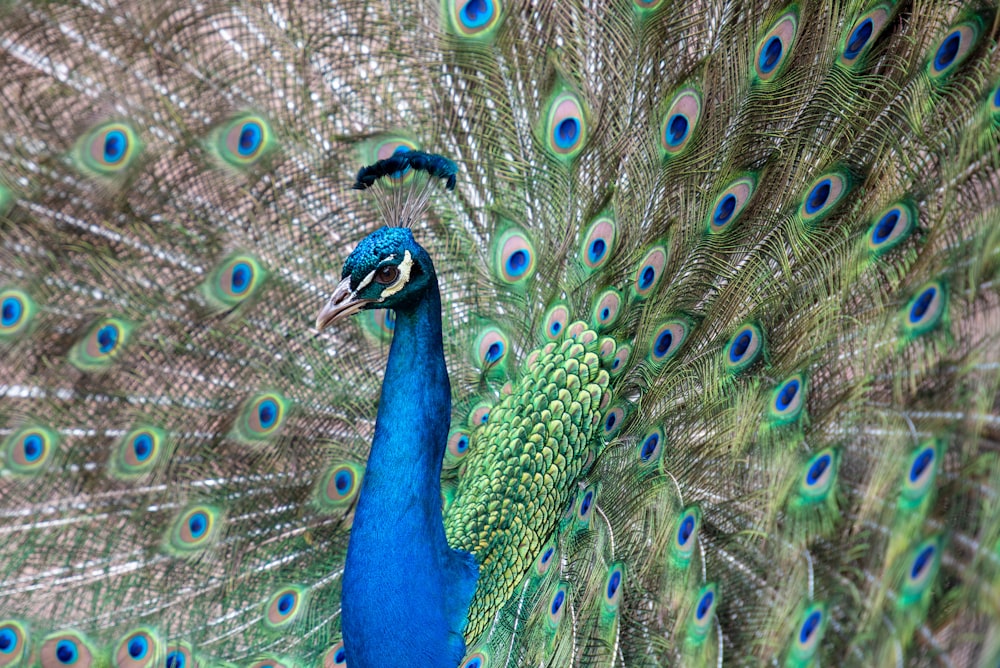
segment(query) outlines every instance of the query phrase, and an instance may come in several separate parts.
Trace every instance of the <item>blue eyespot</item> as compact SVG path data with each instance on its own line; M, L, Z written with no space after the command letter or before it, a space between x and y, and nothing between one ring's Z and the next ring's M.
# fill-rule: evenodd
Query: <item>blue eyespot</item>
M168 654L166 660L166 668L185 668L186 662L186 658L183 652L174 650Z
M103 354L107 354L115 348L119 337L119 329L113 324L107 324L100 328L96 336L99 352Z
M543 554L541 560L542 565L547 564L552 557L554 553L554 548L549 546Z
M264 429L268 429L275 425L278 414L278 408L276 402L271 399L266 399L258 405L258 415L260 426Z
M911 568L910 575L911 579L915 579L919 578L928 564L932 561L936 548L934 545L929 545L922 550L914 561Z
M832 184L830 179L823 179L814 186L807 198L805 210L807 214L814 214L821 210L827 202L832 188Z
M334 659L335 663L343 663L346 659L346 651L344 648L340 648L334 655Z
M474 29L482 27L490 21L494 14L492 3L487 0L471 0L465 4L460 13L463 24L470 29Z
M208 520L206 516L203 512L197 512L190 517L188 521L188 528L193 539L201 538L204 534L208 526Z
M502 357L504 350L502 342L497 341L490 344L484 358L486 363L490 364L496 362Z
M650 458L656 451L660 439L659 434L653 433L647 437L643 444L640 452L640 456L643 461L648 461Z
M553 616L558 614L564 602L565 598L565 590L559 589L556 594L552 601L551 608L551 613Z
M696 616L699 621L705 618L705 617L711 610L715 595L713 591L709 590L703 595L698 604Z
M593 491L588 491L585 495L581 503L580 510L580 515L585 516L589 513L593 500Z
M0 653L10 654L17 648L18 642L17 634L9 628L0 629Z
M554 139L556 146L561 149L566 150L571 149L576 143L580 133L580 122L575 118L570 117L562 120L555 126Z
M651 266L647 266L641 271L638 283L640 289L645 290L650 287L655 279L656 275L655 269Z
M285 593L279 598L277 607L280 614L285 615L292 609L295 603L295 595L292 593Z
M803 623L800 629L799 640L800 644L807 644L814 633L819 626L822 620L822 612L817 610L810 614Z
M927 448L920 453L915 459L911 468L909 477L911 481L916 482L926 470L929 465L934 461L934 448Z
M124 132L120 130L112 130L105 135L103 151L103 156L106 163L113 164L118 162L125 156L128 146L128 140Z
M816 484L830 465L832 460L830 455L826 454L817 459L810 468L807 475L807 484L811 486Z
M145 461L150 455L153 449L153 440L149 433L141 433L133 439L132 444L133 450L137 460L140 462Z
M243 125L240 131L238 142L238 153L244 157L253 155L260 146L263 138L263 131L260 125L254 122L248 122Z
M607 242L602 238L597 238L593 240L588 249L588 257L591 263L594 264L598 263L604 256L607 250Z
M766 74L771 72L780 60L783 50L781 39L777 36L772 36L767 42L761 51L758 62L760 71Z
M724 225L729 221L736 209L737 205L737 199L734 194L728 193L720 200L716 207L713 217L713 223L716 227L720 227Z
M611 576L608 582L607 589L607 598L612 599L617 592L621 581L621 571L616 570Z
M680 546L685 546L695 530L695 520L693 516L687 515L682 522L677 533L677 541Z
M909 318L911 323L917 323L923 318L937 293L936 287L929 287L915 299L911 308Z
M752 333L749 331L742 331L735 339L730 348L730 360L735 363L740 361L745 354L752 341Z
M848 40L847 46L843 55L845 59L852 60L857 57L861 51L869 41L874 31L874 25L871 18L867 18L854 28Z
M798 379L793 379L787 383L778 394L775 404L776 409L780 411L786 410L794 400L798 392L800 385Z
M668 119L666 126L665 140L668 145L675 148L687 138L690 125L686 116L682 114L675 114Z
M11 327L18 322L23 312L23 307L20 300L13 296L9 296L4 299L2 303L2 310L0 310L0 324L4 327Z
M530 257L526 250L520 249L511 254L507 259L506 268L509 275L516 278L523 275L530 265Z
M345 469L340 471L335 475L335 479L334 481L337 491L344 495L351 486L353 481L353 477L349 470Z
M22 445L24 457L27 462L35 462L41 455L44 451L44 443L42 437L36 434L30 434L24 438Z
M961 31L955 30L943 41L939 47L935 57L934 64L935 69L939 70L943 70L953 63L961 45Z
M654 346L654 355L659 358L661 358L669 351L673 341L673 333L670 329L666 329L657 336Z
M63 639L59 641L56 646L55 654L57 659L64 664L72 664L78 659L78 651L75 643L72 641Z
M231 279L231 288L234 293L239 294L243 293L247 289L253 275L253 269L245 262L239 262L232 268Z
M136 660L141 660L146 654L148 650L148 642L144 636L137 635L128 642L127 648L129 656Z
M873 242L877 245L883 243L889 238L900 219L900 212L896 209L892 209L883 216L877 224L873 232Z

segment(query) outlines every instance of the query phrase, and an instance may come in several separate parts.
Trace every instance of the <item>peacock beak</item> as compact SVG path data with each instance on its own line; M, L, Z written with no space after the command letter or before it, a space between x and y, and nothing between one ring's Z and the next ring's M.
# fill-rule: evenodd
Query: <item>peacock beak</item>
M350 287L351 280L349 276L340 282L327 302L317 316L316 326L321 331L335 322L349 316L356 314L373 300L357 298L355 291Z

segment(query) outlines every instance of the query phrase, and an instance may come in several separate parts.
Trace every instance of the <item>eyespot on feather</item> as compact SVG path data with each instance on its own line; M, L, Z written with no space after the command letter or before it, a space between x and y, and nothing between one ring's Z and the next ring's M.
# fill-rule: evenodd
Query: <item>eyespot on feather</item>
M665 248L660 246L653 246L646 254L638 266L633 282L633 293L637 299L645 299L653 293L661 281L667 259L667 254Z
M602 602L606 610L611 611L617 611L619 607L623 597L624 582L626 574L624 563L616 562L610 566L605 582Z
M164 659L162 652L162 643L156 634L149 628L142 627L133 630L126 634L118 643L113 653L114 665L118 668L148 668L152 666L159 666Z
M337 511L344 510L350 507L356 499L364 472L363 466L350 462L341 462L331 466L320 479L316 497L319 507L327 511Z
M288 662L280 660L276 657L269 655L264 655L257 658L252 662L250 663L248 668L293 668L292 664Z
M479 649L468 656L458 668L489 668L490 664L490 656L486 649Z
M603 417L602 428L602 433L605 439L609 439L614 438L622 428L625 418L625 409L621 406L614 406L607 411Z
M597 491L595 487L588 487L581 492L578 498L579 500L576 509L576 518L578 522L586 524L590 521L596 501L596 497Z
M898 604L902 607L912 605L924 597L930 590L940 565L942 544L940 538L936 536L927 539L918 544L903 560L904 572L900 598Z
M700 508L696 506L690 506L682 511L677 521L671 553L675 565L680 566L688 565L698 542L698 535L702 518Z
M100 124L86 132L77 143L73 155L75 165L82 173L105 178L120 175L133 164L143 148L143 144L134 128L126 122L112 121Z
M468 426L473 429L488 423L490 412L492 408L492 403L484 401L476 404L469 413L468 422Z
M709 232L717 234L729 229L738 219L750 201L756 189L757 181L754 175L746 175L736 179L721 192L715 199L710 211L707 222Z
M233 430L234 438L248 444L257 444L271 439L281 430L290 407L289 402L280 394L276 392L264 392L251 397L246 401L241 409Z
M565 611L568 604L568 583L560 582L551 596L548 600L548 608L547 621L549 629L553 631L558 628L564 616Z
M754 68L757 78L761 81L766 82L774 80L788 65L798 32L798 10L794 7L779 18L765 35L758 45L754 59Z
M587 140L587 123L582 103L575 93L567 90L554 96L549 103L545 118L544 132L543 133L545 146L554 157L564 161L570 161L580 153Z
M826 604L818 603L810 606L803 612L800 623L795 627L790 654L802 665L806 665L815 656L824 635L827 622Z
M48 466L59 443L59 434L53 430L41 425L31 425L16 431L5 440L3 448L5 467L13 474L23 476L32 476L41 472Z
M743 371L755 362L763 353L765 344L763 332L754 324L746 324L735 333L726 346L725 359L726 367L730 373L737 373Z
M543 547L535 561L534 567L536 575L540 577L545 575L551 567L556 558L556 546L554 540L550 539Z
M187 556L202 550L212 544L219 534L222 519L220 511L216 508L206 505L196 505L188 508L177 515L169 530L167 539L164 545L166 551L179 556Z
M717 586L713 583L707 583L699 589L688 626L688 637L691 642L697 644L704 640L712 626L718 601Z
M470 443L470 436L468 432L463 429L454 429L449 435L444 463L446 467L452 467L457 466L462 459L469 453Z
M117 318L107 318L100 321L91 328L86 336L77 343L71 350L69 354L69 361L80 370L90 372L100 371L108 368L122 352L128 343L133 329L133 324Z
M588 228L584 236L579 252L580 262L590 272L594 272L604 267L614 254L617 238L617 223L611 214L606 213L597 217Z
M803 468L798 488L801 501L808 503L814 503L825 501L835 487L839 457L837 451L831 448L825 448L811 457Z
M321 668L347 668L346 653L342 639L328 649L324 654Z
M622 301L621 294L614 288L608 288L597 295L592 311L591 323L594 328L600 330L606 329L612 327L616 322L621 311L622 305Z
M553 341L560 339L566 330L570 319L570 314L567 305L562 303L558 303L549 308L544 317L542 323L542 333L544 338L548 340Z
M495 326L490 326L483 329L479 334L474 344L475 355L472 360L485 371L498 371L502 372L505 367L509 349L509 340L505 333Z
M679 155L688 148L697 130L703 113L701 92L692 87L686 87L677 92L671 102L669 107L660 124L659 141L664 158L669 158Z
M39 657L41 664L44 668L56 667L79 668L90 668L95 665L95 658L97 654L93 645L81 633L71 630L67 630L54 633L47 636L42 641L39 652Z
M306 604L306 590L298 586L289 586L281 589L271 596L266 605L263 620L264 625L273 630L281 629L293 623L305 608Z
M869 250L876 256L881 255L893 248L906 239L916 226L917 220L916 210L907 202L899 202L882 211L874 220L866 237Z
M499 236L495 242L494 261L495 273L504 282L513 285L519 284L530 278L535 273L536 253L534 246L528 236L521 230L512 228Z
M675 356L686 341L691 329L691 323L681 318L672 318L661 323L654 332L650 340L650 351L648 360L657 366L662 365Z
M627 344L623 344L618 346L610 363L609 375L613 378L619 376L626 370L631 352L631 346Z
M941 458L942 450L941 444L934 440L923 442L912 452L905 462L900 493L900 504L904 507L913 507L918 505L927 498L934 489Z
M29 633L25 625L15 619L2 619L0 623L0 668L4 668L8 666L18 666L22 660L27 658L31 650Z
M867 11L856 19L842 42L838 59L839 63L846 67L853 67L861 65L864 61L864 56L875 42L889 21L891 8L888 4L880 4Z
M166 432L158 427L148 426L141 426L133 429L120 440L112 455L111 464L111 470L114 476L124 480L131 480L143 475L154 469L164 448L166 440Z
M216 127L210 134L207 141L207 148L222 165L239 170L244 170L253 166L277 147L270 125L264 117L258 114L248 112L231 119Z
M970 20L956 25L950 29L931 51L931 56L927 66L928 73L933 81L941 81L958 68L970 54L975 47L982 33L982 26L978 20Z
M808 227L814 225L832 212L844 199L850 191L850 179L846 172L838 171L832 171L820 176L807 188L805 196L798 210L799 219Z
M797 373L780 383L772 392L768 406L768 416L771 422L777 424L789 424L799 419L805 407L807 394L807 386L806 377L801 373Z
M0 291L0 341L12 340L25 333L29 328L37 309L35 303L25 291L10 287Z
M919 336L935 328L941 321L947 309L948 299L946 284L940 281L933 281L921 287L910 300L903 310L903 328L905 333L911 337Z
M639 442L637 448L637 453L640 465L645 466L655 465L659 460L663 451L664 434L661 428L657 427L648 432Z
M165 663L165 668L200 668L200 663L195 655L191 646L185 642L177 642L167 645Z
M466 39L485 40L493 37L502 20L503 6L500 0L444 0L444 14L448 19L448 28L452 34Z
M236 307L254 295L265 279L267 273L256 258L247 254L235 254L226 258L210 275L202 287L202 293L217 308L224 309Z

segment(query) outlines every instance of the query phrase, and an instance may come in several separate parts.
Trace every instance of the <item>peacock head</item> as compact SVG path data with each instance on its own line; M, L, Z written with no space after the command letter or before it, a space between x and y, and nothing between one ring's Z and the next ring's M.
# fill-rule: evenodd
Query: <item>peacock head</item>
M427 252L415 242L410 228L383 227L362 240L345 261L341 281L317 317L317 327L321 330L339 320L364 310L381 308L402 309L416 305L434 276L433 265Z

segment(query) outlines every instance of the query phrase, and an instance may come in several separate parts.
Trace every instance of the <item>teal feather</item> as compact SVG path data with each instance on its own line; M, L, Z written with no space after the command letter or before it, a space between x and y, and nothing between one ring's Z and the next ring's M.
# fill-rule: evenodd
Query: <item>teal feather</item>
M352 648L341 604L348 544L364 498L378 408L408 403L382 384L398 314L369 309L316 333L315 316L340 283L346 259L384 225L405 225L432 259L441 293L443 352L451 388L451 409L418 417L434 428L442 483L419 486L429 516L441 509L450 578L436 593L465 666L862 665L996 665L1000 650L1000 10L995 0L733 2L434 0L387 4L367 1L54 3L29 0L0 7L0 666L344 666ZM351 189L359 169L406 150L442 155L456 165L453 192L411 167L385 174L371 193ZM366 627L387 654L407 641L393 624ZM413 462L389 462L400 484L413 479ZM356 532L396 530L377 513Z

